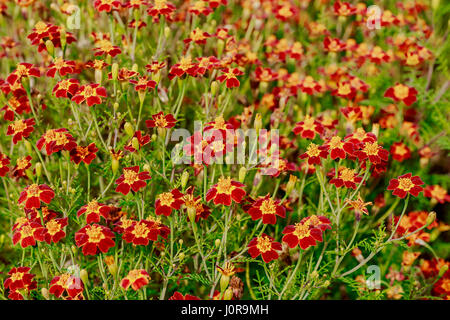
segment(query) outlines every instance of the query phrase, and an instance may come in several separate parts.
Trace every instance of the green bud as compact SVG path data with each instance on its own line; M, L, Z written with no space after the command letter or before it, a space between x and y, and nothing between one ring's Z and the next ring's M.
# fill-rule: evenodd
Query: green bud
M124 125L124 129L126 133L129 137L133 137L135 132L133 126L130 122L126 122Z
M89 281L88 273L86 269L82 269L80 272L80 277L86 287L88 285Z
M240 168L239 173L239 182L243 183L245 179L247 171L246 167L244 166Z
M42 164L39 162L37 162L35 166L36 175L37 177L41 177L42 173Z
M45 43L46 48L48 53L50 54L48 55L54 56L54 45L52 41L50 40L46 40Z
M119 67L117 63L114 63L112 66L112 80L114 81L118 79L118 77Z
M183 190L184 190L188 182L189 178L189 172L186 170L184 170L181 177L181 186Z

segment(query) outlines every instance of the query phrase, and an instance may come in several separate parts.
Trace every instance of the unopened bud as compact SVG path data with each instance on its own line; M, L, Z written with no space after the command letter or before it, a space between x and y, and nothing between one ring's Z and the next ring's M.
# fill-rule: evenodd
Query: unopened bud
M111 168L114 175L118 170L119 166L119 160L118 160L114 158L113 158L111 162Z
M135 62L135 64L133 64L132 69L132 71L137 72L138 72L138 66Z
M144 164L143 169L143 171L148 172L150 171L150 167L149 164Z
M119 67L117 63L114 63L112 66L112 72L111 70L112 76L112 80L114 81L118 79L118 75Z
M215 242L215 246L217 249L220 245L221 241L220 239L216 239Z
M227 289L230 279L231 278L227 275L222 274L220 280L220 291L223 292Z
M189 178L189 172L186 170L184 170L181 177L181 188L184 190L188 182Z
M24 140L26 150L28 154L31 154L32 152L32 147L31 143L27 140Z
M66 45L66 41L67 37L66 31L64 26L63 25L60 29L60 38L61 48L64 49Z
M164 29L164 34L165 38L168 38L170 36L171 32L171 31L170 27L166 26Z
M46 48L48 53L49 53L49 55L53 56L54 54L54 45L52 41L50 40L46 40L45 43Z
M216 92L217 93L219 85L217 81L213 81L211 84L211 92L212 96L215 96Z
M286 187L286 193L289 197L290 194L293 190L297 181L297 177L293 175L290 175L289 180Z
M49 300L50 299L49 294L49 292L47 288L42 288L41 291L42 296L47 300Z
M139 150L140 148L139 139L138 141L137 137L133 137L131 142L132 146L134 149Z
M225 292L223 298L225 300L232 300L233 295L233 291L232 288L228 288Z
M247 172L247 170L245 166L244 166L240 168L239 173L239 182L243 183L245 179Z
M187 208L187 211L188 217L191 222L195 222L196 216L196 208L191 206Z
M257 113L255 117L254 124L254 128L256 132L256 134L259 134L260 129L261 131L262 125L262 117L260 113Z
M179 255L179 259L180 261L184 260L185 256L185 255L182 251Z
M436 218L436 212L432 211L431 211L428 216L426 221L426 225L428 226L432 224L435 220Z
M117 111L119 107L119 102L118 104L117 102L113 104L113 107L115 111Z
M35 166L36 175L37 177L41 177L42 173L42 164L39 162L37 162Z
M101 85L102 81L102 70L100 69L95 69L95 82Z
M86 269L82 269L80 272L80 277L86 287L88 285L89 281L88 273Z
M127 134L129 137L133 137L135 132L133 126L130 122L126 122L124 125L124 129Z
M439 277L442 277L447 271L449 267L448 264L446 264L442 266L439 271Z

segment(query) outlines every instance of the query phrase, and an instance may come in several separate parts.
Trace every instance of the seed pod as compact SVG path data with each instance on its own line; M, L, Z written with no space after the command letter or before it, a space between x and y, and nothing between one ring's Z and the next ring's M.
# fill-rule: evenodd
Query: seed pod
M225 292L223 297L225 301L226 300L232 300L233 294L233 290L230 288L228 288Z
M119 160L118 160L114 158L113 158L111 162L111 168L114 175L118 170L119 166Z
M111 72L112 74L112 79L113 81L117 80L118 76L118 73L119 67L117 63L114 63L112 66Z
M219 85L217 81L213 81L211 84L211 92L212 96L216 96L215 95L217 92Z
M132 143L132 147L137 150L141 149L140 148L139 139L138 141L137 137L133 137L131 143Z
M223 292L227 289L230 279L230 276L222 274L220 280L220 291Z
M426 225L428 226L432 224L435 220L436 218L436 212L432 211L431 211L428 216L426 221Z
M35 166L36 175L38 178L41 177L42 173L42 164L39 162L37 162Z
M184 190L186 186L189 179L189 172L186 170L184 170L181 177L181 186L183 190Z
M82 269L80 272L80 277L86 287L88 285L89 281L88 273L86 269Z
M220 245L221 241L220 239L216 239L215 242L215 246L217 249Z
M51 57L52 56L54 55L54 45L52 41L51 40L47 40L46 39L45 44L47 51Z
M256 132L256 134L259 134L260 129L261 131L262 125L262 117L260 113L257 113L255 117L254 124L254 128Z
M244 166L240 168L239 173L239 182L243 183L245 179L247 171L246 167Z
M133 137L135 132L133 126L130 122L126 122L124 125L124 129L127 134L129 137Z
M102 79L102 70L100 69L95 69L95 82L101 85Z
M170 27L166 26L164 29L164 34L165 38L168 38L170 36L171 32L171 31Z
M32 147L31 143L27 140L24 140L26 150L28 154L31 154L32 152Z

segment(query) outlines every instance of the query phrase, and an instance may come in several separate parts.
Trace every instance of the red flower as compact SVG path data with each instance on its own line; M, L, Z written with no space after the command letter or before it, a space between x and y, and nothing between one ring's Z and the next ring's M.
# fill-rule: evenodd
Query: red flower
M159 15L163 15L167 17L169 17L176 9L176 7L171 3L165 0L157 0L154 5L149 5L148 9L147 10L148 15L155 17Z
M245 74L237 68L232 69L232 70L228 68L225 68L220 71L224 73L224 74L217 77L217 81L224 82L226 79L226 84L227 88L239 87L240 83L238 79L237 80L237 76L238 76Z
M180 77L184 75L186 73L191 76L196 76L198 68L198 65L192 62L192 59L189 57L182 57L178 63L172 66L170 70L168 75L169 79L173 79L175 76Z
M273 238L263 233L261 236L253 238L250 242L248 246L248 251L252 258L256 258L257 256L261 254L263 259L265 263L269 263L270 261L278 259L278 255L277 251L281 251L282 247L279 242L275 242Z
M384 95L384 97L389 97L393 99L395 101L403 101L405 105L409 106L416 101L417 90L413 87L409 87L405 85L397 83L394 87L392 87L388 88Z
M346 46L345 42L341 41L340 39L336 38L333 39L327 36L324 40L323 42L324 48L326 51L333 52L337 52L345 50Z
M18 200L18 204L25 202L25 209L40 208L41 206L41 201L47 204L49 204L55 195L54 191L50 187L45 184L38 185L36 184L32 184L24 189L21 193Z
M9 169L8 165L10 164L10 160L9 157L4 154L0 152L0 177L4 177L9 171Z
M319 146L311 142L307 149L307 151L301 155L300 155L299 159L308 159L308 164L313 165L315 164L320 165L321 163L321 159L319 158L323 158L326 159L328 155L327 147L323 146Z
M424 192L424 196L427 197L432 198L436 200L440 203L450 202L450 195L447 194L447 190L438 185L430 185L425 187Z
M356 96L357 91L355 87L349 82L351 81L341 81L337 84L337 88L331 92L332 95L351 100Z
M114 57L117 55L121 53L121 49L117 46L113 46L111 42L110 41L106 39L102 39L102 40L97 41L95 45L98 46L93 49L95 52L94 56L99 56L104 55L106 54L112 56L110 57Z
M347 2L344 2L336 1L333 6L335 14L341 16L348 16L356 14L357 8L351 4Z
M176 120L172 114L169 114L165 115L162 111L158 113L153 115L152 116L152 120L146 120L145 122L147 127L150 128L156 127L159 128L171 128L175 126L176 122Z
M135 84L135 91L145 91L150 89L154 89L158 83L155 81L147 78L149 77L145 76L143 77L139 77L138 80L134 80L134 79L129 80L130 83Z
M141 131L139 130L137 131L136 131L133 137L137 139L139 145L139 149L150 142L150 138L151 139L149 135L145 135L143 136ZM124 149L130 152L133 152L138 151L134 148L133 144L133 140L132 138L126 146L124 146Z
M192 41L196 43L197 44L206 44L206 40L210 37L210 34L206 32L204 32L199 28L198 27L192 31L189 38L183 40L183 42L187 44L191 42Z
M40 77L40 72L38 68L33 66L33 64L27 63L19 63L16 68L6 79L7 83L13 84L18 81L19 81L23 78L30 77L28 76Z
M293 130L294 134L296 135L300 134L302 138L310 139L314 139L316 133L321 134L323 133L324 129L320 122L319 122L312 117L308 116L306 116L304 120L300 122L298 122Z
M201 299L195 296L187 294L185 295L181 294L181 293L177 291L167 300L201 300Z
M335 178L332 178L329 182L334 185L338 188L344 186L348 188L356 189L358 184L362 181L362 177L358 177L356 171L357 170L346 168L346 167L342 167L338 169L338 176ZM335 173L333 169L332 173L333 177L335 176Z
M123 169L123 173L116 181L117 186L115 191L127 195L131 189L136 192L148 184L144 181L151 179L151 178L148 172L139 172L139 166L135 166L133 167L128 167Z
M27 114L31 112L31 110L28 98L25 95L17 98L14 96L11 97L1 110L4 110L5 112L4 116L4 120L11 121L13 121L16 113L20 115L24 113L28 113Z
M313 215L309 217L303 218L300 222L293 225L289 225L284 229L282 233L285 234L282 241L288 244L289 248L293 248L298 245L304 250L311 246L315 246L317 241L322 242L322 232L327 229L331 229L330 222L326 217Z
M411 157L411 152L410 150L404 143L400 142L396 142L391 146L390 151L391 154L393 159L398 161L401 162Z
M229 207L232 203L232 201L239 203L241 202L246 193L242 188L246 186L239 182L233 181L230 177L226 178L223 177L219 179L217 184L213 185L211 189L209 189L206 195L206 201L210 201L210 200L214 199L214 204L218 205L219 204L223 204Z
M392 193L400 198L404 198L408 193L416 197L423 191L423 187L421 187L424 183L419 176L413 176L409 173L400 176L396 179L391 179L389 184L386 190L394 190Z
M21 221L13 227L13 231L14 231L12 240L14 245L20 242L20 246L23 248L36 245L36 240L40 240L39 234L41 233L42 227L40 223L33 221L24 218L24 221Z
M299 87L301 90L301 91L310 95L312 95L321 91L322 90L322 86L310 76L306 76L299 85Z
M30 273L31 268L27 267L13 267L8 273L9 277L5 280L4 285L4 289L9 289L10 293L9 293L8 297L13 300L23 300L24 298L19 291L24 291L28 294L32 290L37 289L37 282L32 279L36 276Z
M173 189L171 192L167 192L159 194L156 199L155 204L155 211L156 215L161 215L170 216L173 210L179 210L182 204L184 204L183 195L178 189Z
M105 88L100 86L99 84L87 84L89 85L84 85L78 88L71 100L78 104L80 104L85 101L89 107L95 104L101 104L102 102L101 97L107 97L107 93Z
M72 149L76 147L76 143L74 138L69 134L67 129L63 128L57 129L51 129L47 130L43 136L37 141L36 145L39 150L41 150L45 144L46 153L49 157L53 153L63 150L71 151Z
M86 216L86 222L87 224L96 223L100 222L100 216L101 216L106 219L108 218L108 214L110 213L111 209L111 207L102 203L97 202L97 200L93 199L87 204L81 207L77 212L77 217L79 217L83 214L87 215Z
M206 16L213 12L213 11L210 7L206 6L207 2L206 1L198 0L189 6L188 11L188 12L198 15L202 14Z
M114 237L114 233L107 227L96 224L87 225L75 233L75 242L78 247L83 247L82 251L84 255L97 255L97 249L104 253L108 252L110 248L115 246Z
M334 160L338 158L343 159L345 159L347 154L352 155L353 154L354 146L351 142L347 141L343 141L339 136L333 136L325 145L330 153L330 156L332 160Z
M362 161L367 159L374 164L379 164L383 161L388 161L389 152L378 145L379 144L376 141L372 142L365 142L361 144L362 148L362 149L357 151L354 153L358 158L361 162Z
M19 120L14 121L13 123L8 126L6 135L12 135L13 137L13 144L16 144L24 138L27 138L34 130L35 120L32 118L29 119Z
M53 219L49 221L45 224L45 228L40 229L39 233L36 236L38 241L44 241L49 244L58 242L66 236L64 229L68 224L68 217L64 218L59 218Z
M77 299L81 297L83 292L84 286L80 278L72 276L71 274L66 273L55 277L51 280L49 288L49 293L53 295L58 298L64 295L64 299Z
M58 98L69 98L73 96L78 91L79 87L79 81L76 79L63 79L56 84L52 91L53 94Z
M281 205L279 200L273 200L269 194L264 197L261 197L253 203L247 212L252 216L252 220L262 219L263 224L276 224L276 217L277 215L284 218L286 212L285 208Z
M143 269L134 269L129 272L127 276L123 278L121 282L121 286L126 290L131 286L134 291L138 290L149 283L150 277L148 273Z
M31 167L31 162L32 158L31 156L27 156L25 157L19 158L16 160L16 164L12 171L12 175L16 178L26 177L25 169L26 170ZM1 162L0 160L0 176L1 174Z
M210 208L206 205L202 203L202 197L200 196L194 196L194 187L190 186L186 191L186 192L183 197L184 204L188 213L187 217L189 218L189 212L195 212L195 222L199 222L200 218L207 219L211 212Z
M168 238L167 237L171 230L166 226L157 221L143 220L138 221L134 221L129 227L125 229L122 237L124 241L128 243L132 243L135 245L142 245L147 246L149 243L149 241L157 241L159 235L164 238Z
M54 78L55 75L58 70L59 75L62 77L68 74L75 73L76 69L76 65L75 61L69 61L65 60L61 57L57 57L51 65L49 65L48 70L46 74L49 78L50 77Z
M95 143L92 143L85 147L81 146L77 146L73 149L70 152L70 157L72 161L76 164L81 164L79 163L83 162L88 165L96 158L96 153L99 149L96 147Z
M121 7L122 5L121 1L115 0L95 0L94 3L94 5L97 11L100 12L102 11L109 12L114 9L117 9Z

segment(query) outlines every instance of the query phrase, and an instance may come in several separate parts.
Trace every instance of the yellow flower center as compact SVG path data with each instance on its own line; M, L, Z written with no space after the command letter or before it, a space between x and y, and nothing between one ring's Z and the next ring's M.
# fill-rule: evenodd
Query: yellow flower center
M257 245L256 245L260 252L264 253L265 252L270 251L272 247L270 239L267 236L257 237Z
M273 200L270 198L263 201L260 207L261 212L263 215L268 214L272 215L276 213L276 208L274 200Z
M138 173L137 173L132 170L124 170L124 182L127 184L131 185L138 180Z
M311 143L308 147L306 152L308 156L313 157L315 157L319 156L320 152L318 145Z
M146 238L150 230L146 225L140 222L136 224L132 232L132 234L136 237L142 238Z
M88 234L88 242L93 243L98 243L102 240L105 239L105 235L102 233L102 229L98 226L90 226L86 231L87 236Z
M399 188L405 191L409 191L410 189L414 187L414 185L411 180L412 179L406 178L400 178L399 181Z
M219 180L216 188L218 194L231 194L231 193L235 188L235 187L231 185L231 178L229 177L227 178L219 178Z
M61 227L59 223L54 220L50 220L46 225L47 230L49 234L53 236L54 235L61 230Z
M409 88L406 86L402 84L399 84L394 87L394 94L398 99L402 100L406 98L409 94Z
M379 147L377 142L369 143L371 142L366 142L364 146L364 152L368 155L378 155Z
M302 239L309 236L310 235L310 231L308 226L304 224L300 223L296 223L295 226L295 230L293 233L294 235L300 239Z
M159 199L162 206L170 206L174 200L173 194L170 192L166 192L168 193L163 193L158 196Z

